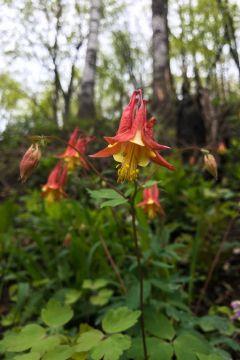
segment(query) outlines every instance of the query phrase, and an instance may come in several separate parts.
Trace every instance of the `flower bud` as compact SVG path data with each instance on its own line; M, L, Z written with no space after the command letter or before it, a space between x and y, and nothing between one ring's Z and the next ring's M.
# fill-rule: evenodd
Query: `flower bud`
M20 162L20 178L22 182L25 182L29 177L33 171L37 166L41 157L41 151L38 144L32 144L28 150L27 150L22 159Z
M209 153L204 155L204 167L216 180L218 175L217 167L217 163L214 156L213 155Z
M225 155L227 152L227 148L224 142L223 141L219 143L218 146L217 151L219 155Z

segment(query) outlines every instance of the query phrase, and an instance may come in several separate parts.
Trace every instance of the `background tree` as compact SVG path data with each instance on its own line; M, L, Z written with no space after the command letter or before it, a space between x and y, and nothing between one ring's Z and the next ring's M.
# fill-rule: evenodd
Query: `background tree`
M173 89L170 68L169 45L168 15L168 0L152 0L152 28L153 32L152 43L153 71L153 109L162 114L166 121L172 112Z
M95 103L95 94L94 87L95 89L96 71L97 56L98 50L98 45L99 29L102 11L102 0L91 0L90 12L89 27L88 40L85 61L81 83L81 91L79 101L79 117L89 119L94 118L96 114Z

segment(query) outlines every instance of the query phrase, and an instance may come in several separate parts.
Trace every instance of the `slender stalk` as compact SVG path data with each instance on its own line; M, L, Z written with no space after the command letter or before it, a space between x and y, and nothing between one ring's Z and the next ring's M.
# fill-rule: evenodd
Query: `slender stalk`
M115 274L118 280L123 293L126 294L127 292L127 290L124 282L122 278L119 270L114 260L106 243L103 237L101 236L100 235L100 240L103 247L104 251Z
M136 212L134 204L134 202L137 192L137 184L135 181L135 188L134 193L130 201L131 210L132 222L133 239L135 248L135 253L137 261L140 289L139 295L141 314L140 320L141 324L141 329L143 346L144 354L144 360L148 359L147 351L146 338L145 330L144 315L144 277L142 269L141 260L141 251L138 243L138 239L136 223Z
M209 269L207 277L203 287L201 290L200 294L199 299L196 306L196 312L197 314L201 305L205 294L208 288L210 282L212 278L213 274L220 259L220 257L224 248L224 246L228 239L230 233L233 227L238 219L240 214L240 210L239 209L237 213L229 222L226 230L224 233L222 240L213 260L211 265Z
M190 276L188 292L188 298L189 304L191 304L193 296L194 284L195 286L196 270L197 264L201 243L204 236L204 229L201 221L200 220L197 226L197 229L195 237L192 243L191 255L190 268Z

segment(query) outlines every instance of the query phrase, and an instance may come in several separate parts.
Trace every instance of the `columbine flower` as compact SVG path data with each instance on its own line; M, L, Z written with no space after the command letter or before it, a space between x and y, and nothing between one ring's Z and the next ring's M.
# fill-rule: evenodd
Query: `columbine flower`
M69 171L73 171L76 167L80 165L86 169L90 168L89 167L86 161L82 155L80 154L84 155L86 151L87 144L92 140L93 140L93 137L87 136L89 137L80 137L79 134L79 130L80 129L76 128L71 135L68 144L69 144L63 154L58 155L58 158L62 158L66 164Z
M238 300L233 301L231 302L231 306L233 310L234 314L231 318L234 320L240 320L240 301Z
M28 150L27 150L22 159L19 166L20 168L20 178L22 182L25 182L29 177L33 171L37 166L41 157L41 151L38 144L36 143L37 144L32 144Z
M109 145L104 149L91 156L94 157L104 157L113 156L116 161L120 163L118 171L118 182L122 182L128 180L132 181L136 179L139 171L137 166L146 167L150 161L152 161L173 171L174 167L165 160L158 152L158 151L170 148L168 146L160 145L154 140L153 133L153 127L156 121L153 117L147 122L147 115L146 102L142 97L142 90L135 90L127 107L124 109L117 134L113 137L105 137L105 139Z
M145 212L150 219L153 219L157 214L158 213L162 216L166 215L165 214L163 209L159 201L159 190L157 184L154 184L154 185L148 188L144 189L143 194L143 201L137 204L138 207L142 207Z
M52 171L49 176L47 182L42 188L42 194L45 199L49 202L52 202L57 201L65 197L66 197L66 193L64 191L64 187L66 183L67 179L67 169L62 162L58 162L57 164Z

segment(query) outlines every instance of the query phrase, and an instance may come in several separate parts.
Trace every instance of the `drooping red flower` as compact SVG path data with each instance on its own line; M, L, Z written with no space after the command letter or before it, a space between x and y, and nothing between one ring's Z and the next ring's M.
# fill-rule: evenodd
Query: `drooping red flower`
M20 178L22 182L25 182L29 177L37 166L41 157L41 151L38 144L36 143L30 146L24 155L21 161L20 162L19 169L20 167Z
M87 144L91 141L92 141L94 137L87 136L83 137L82 138L79 134L79 130L80 129L76 128L75 129L71 135L68 144L69 144L66 149L62 154L58 155L58 159L59 158L63 159L66 164L67 168L69 171L73 171L76 167L80 165L86 169L90 168L89 167L86 161L82 155L80 154L84 155L86 151Z
M42 195L48 202L52 202L57 201L67 196L65 192L64 191L64 187L66 183L67 179L67 168L60 160L51 172L48 178L47 182L42 188Z
M166 215L159 201L159 190L157 184L154 184L154 185L148 188L144 189L143 194L143 201L137 204L138 207L142 207L145 212L150 219L153 219L157 214L158 213L162 216Z
M109 144L106 148L90 156L93 157L104 157L113 156L116 161L120 163L118 171L118 182L122 182L126 180L132 181L136 179L139 171L137 166L146 167L150 161L152 161L173 171L174 167L163 158L159 153L159 151L170 148L167 146L159 144L154 140L153 131L153 127L156 121L154 117L147 121L147 101L143 99L141 90L135 90L128 105L123 112L118 130L114 137L103 137Z

